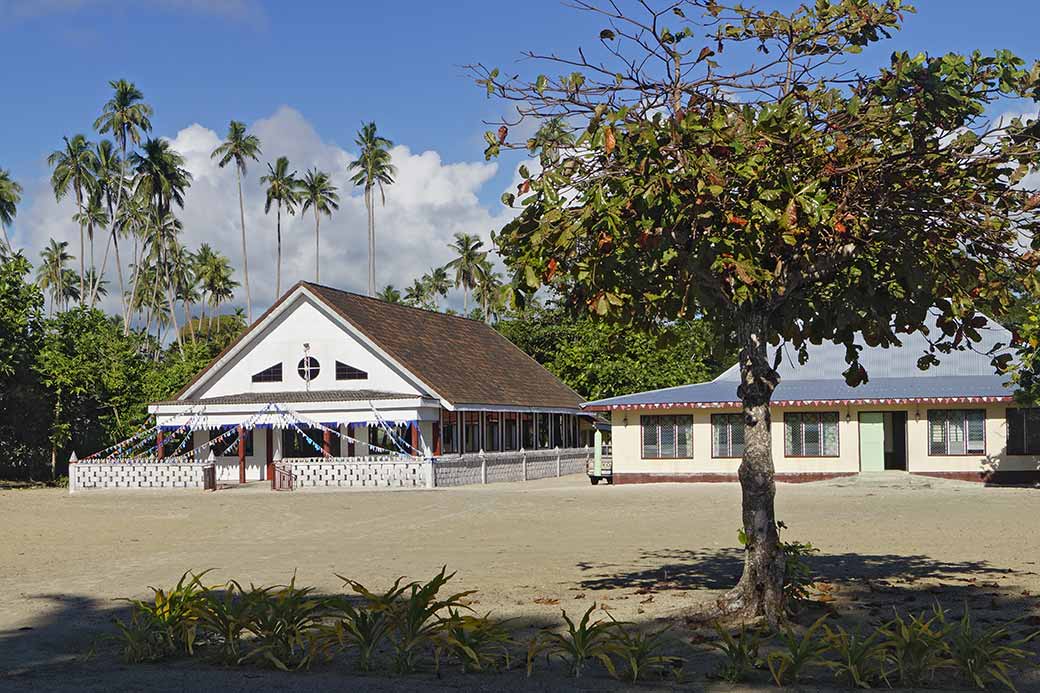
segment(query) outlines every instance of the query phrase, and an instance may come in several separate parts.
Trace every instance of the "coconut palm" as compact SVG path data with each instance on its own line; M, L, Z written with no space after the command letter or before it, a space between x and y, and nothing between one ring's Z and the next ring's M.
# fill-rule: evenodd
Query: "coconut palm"
M139 145L143 134L151 130L150 118L153 113L152 107L143 102L143 95L136 85L123 79L108 82L113 91L112 96L104 106L101 115L94 121L94 128L101 134L111 133L119 148L118 167L120 185L108 185L109 193L114 187L115 195L108 213L114 222L118 217L127 191L123 182L127 179L127 154L128 144ZM111 232L111 239L115 247L117 269L124 306L124 314L126 314L125 295L125 288L118 242L118 233L117 228L114 223Z
M140 279L137 269L140 265L141 259L141 251L145 239L150 211L150 201L140 195L128 195L116 211L116 218L113 226L116 237L133 238L133 244L130 266L132 270L129 297L124 296L124 334L129 334L131 319L137 304L138 290Z
M575 143L574 135L567 127L562 117L558 116L548 120L538 129L533 137L528 142L528 148L531 153L539 152L541 164L545 168L557 162L559 158L561 150L573 147Z
M65 294L63 285L67 264L74 259L67 251L68 242L64 241L59 242L50 238L49 244L40 254L42 261L38 267L36 280L39 287L50 294L51 300L50 313L62 309L62 301Z
M322 214L331 217L332 211L337 210L339 198L336 187L332 185L329 175L316 169L310 169L298 185L298 198L301 204L301 215L313 208L315 220L315 244L316 249L315 266L315 282L320 281L320 245L319 236L320 218Z
M125 290L118 244L118 235L116 231L116 217L117 201L121 200L125 188L124 167L122 160L113 142L108 139L102 139L96 146L97 167L95 173L97 185L95 194L106 212L109 226L101 267L96 276L103 277L106 271L110 249L115 245L117 271L121 293ZM93 238L91 242L93 252ZM93 256L91 261L93 266Z
M385 207L385 187L393 184L396 170L392 163L389 148L394 145L390 140L377 134L377 128L374 122L364 123L355 140L360 149L358 158L349 165L349 169L357 172L351 179L354 185L364 187L364 198L368 219L368 249L369 253L368 276L368 295L373 296L375 292L375 222L373 198L375 189L379 190L382 202Z
M296 177L296 171L289 172L289 162L286 156L282 156L277 159L274 166L268 163L269 173L261 178L259 182L267 184L265 209L265 214L269 212L273 202L276 202L276 237L277 241L276 264L276 296L281 296L281 259L282 253L280 219L283 206L289 214L294 214L296 205L299 197L298 192L299 181Z
M108 225L109 217L105 210L99 194L96 190L89 196L87 204L82 211L73 216L73 220L86 227L90 246L90 267L87 274L94 279L98 278L94 260L94 245L93 241L95 228L103 228ZM88 304L93 307L95 299L94 284L89 280L85 282L89 297Z
M390 303L398 304L402 302L402 296L399 290L392 285L387 285L375 295L377 299Z
M244 203L242 189L242 178L247 172L247 161L251 159L256 161L261 152L261 142L256 136L247 134L246 124L232 119L229 124L226 140L211 153L211 158L216 158L221 169L233 161L235 167L240 207L240 218L243 267L248 319L251 325L253 320L249 279L245 223L244 218Z
M474 295L481 307L484 321L489 322L500 315L504 306L504 287L501 276L491 268L490 263L485 263L479 275Z
M464 298L464 313L468 313L468 304L469 292L477 286L484 268L484 262L488 252L483 250L483 242L478 236L464 233L456 233L454 242L448 247L456 253L456 257L446 265L446 269L453 269L455 273L455 286L463 288Z
M71 140L67 137L62 138L66 146L49 154L47 161L53 168L51 183L56 200L59 201L71 192L75 195L77 214L83 211L85 199L91 194L95 186L94 171L96 167L96 156L91 143L83 134L76 134ZM85 226L80 222L80 265L79 292L81 299L84 295L85 265Z
M11 248L10 240L6 228L11 225L17 212L17 206L21 200L22 187L10 177L9 171L0 168L0 227L7 250Z
M192 176L185 166L184 157L172 147L167 140L152 138L144 141L140 152L131 153L130 162L135 172L134 187L137 194L150 201L154 212L161 216L171 212L173 205L184 208L184 193L191 184Z
M430 294L428 286L420 279L416 279L411 286L406 289L403 300L405 304L417 307L430 308Z

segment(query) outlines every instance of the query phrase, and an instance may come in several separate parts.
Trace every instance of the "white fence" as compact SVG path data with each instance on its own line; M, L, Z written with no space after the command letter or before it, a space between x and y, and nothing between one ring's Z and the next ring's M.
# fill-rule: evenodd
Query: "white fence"
M344 488L421 488L432 486L431 462L423 459L394 456L379 457L283 459L277 464L291 475L291 489Z
M196 461L185 458L168 458L164 460L112 459L94 462L77 462L69 465L69 493L88 490L135 489L215 489L215 467L212 462Z
M435 486L442 487L514 481L524 481L582 473L586 471L586 466L592 455L592 449L587 448L575 448L546 450L485 453L475 453L437 458L433 466Z

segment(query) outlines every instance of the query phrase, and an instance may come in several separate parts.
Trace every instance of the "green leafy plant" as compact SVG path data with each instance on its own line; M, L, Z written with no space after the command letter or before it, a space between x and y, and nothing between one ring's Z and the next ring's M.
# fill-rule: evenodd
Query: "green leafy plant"
M849 632L839 625L832 626L824 625L825 637L831 652L836 656L825 663L834 673L836 677L843 680L850 686L861 688L869 688L881 677L881 670L886 654L886 644L881 641L882 633L876 629L868 634L860 632Z
M339 600L334 607L334 611L338 618L332 623L319 625L314 631L309 644L308 664L321 659L330 660L336 651L357 650L356 667L362 671L371 671L374 666L374 656L377 649L385 640L393 625L391 619L386 611L358 607L345 600Z
M238 664L243 658L242 637L252 619L259 597L266 596L266 592L254 590L248 592L236 581L230 580L220 589L211 588L202 592L192 608L197 622L198 639L213 649L216 661L226 664Z
M881 674L887 683L891 683L890 675L895 675L896 682L904 686L917 686L932 678L939 669L949 666L944 640L949 630L941 609L936 605L931 615L926 612L906 618L896 611L895 618L880 628L886 654L886 666Z
M724 660L716 671L715 676L729 683L739 683L745 681L752 671L761 665L759 654L762 639L759 631L748 628L743 623L736 638L729 631L716 622L714 627L720 639L709 643L711 647L722 653Z
M205 590L200 580L208 571L197 574L187 570L171 590L150 587L154 597L150 600L128 600L131 604L130 622L116 621L124 657L129 662L157 661L181 653L192 654L197 630L196 606Z
M799 635L790 627L786 627L779 633L779 640L785 649L770 653L767 658L767 664L777 686L783 686L789 683L798 683L804 670L811 665L824 663L823 655L829 650L829 643L824 639L820 638L818 634L827 616L825 615L816 620L803 634Z
M449 610L440 630L436 637L435 654L436 666L439 671L441 655L446 655L453 658L459 662L463 672L476 671L484 671L501 667L508 669L511 661L510 649L513 639L504 626L504 622L491 619L490 613L480 616L461 614L454 608Z
M588 660L596 660L609 669L612 665L610 657L611 633L619 622L600 619L591 620L591 615L597 606L594 602L585 612L582 618L577 624L562 610L562 615L567 627L566 633L559 633L549 630L543 630L530 642L527 658L527 670L529 677L533 669L534 660L541 654L545 654L547 662L555 657L565 662L571 675L575 678L580 678Z
M286 671L299 668L308 662L310 637L328 610L327 600L313 597L314 587L296 587L295 574L288 585L273 587L252 587L245 597L253 603L247 629L255 636L256 646L243 657L243 661L251 659L260 659L281 670Z
M1029 658L1031 653L1023 647L1038 634L1036 633L1024 638L1012 639L1009 622L986 627L979 627L974 624L966 604L961 620L950 625L947 633L946 646L950 661L966 681L980 689L985 689L990 681L997 681L1013 691L1017 690L1011 679L1015 666Z
M681 671L685 661L680 657L663 654L667 641L668 627L659 630L647 632L628 627L608 613L613 628L611 633L612 637L607 646L608 653L617 657L622 666L618 667L609 656L603 663L613 677L634 683L651 674L661 675Z

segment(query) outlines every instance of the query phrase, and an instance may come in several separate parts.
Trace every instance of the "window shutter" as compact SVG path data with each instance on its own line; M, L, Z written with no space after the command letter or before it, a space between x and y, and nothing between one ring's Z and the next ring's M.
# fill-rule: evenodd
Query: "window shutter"
M971 410L966 412L967 428L967 451L975 453L985 453L985 414L984 410Z

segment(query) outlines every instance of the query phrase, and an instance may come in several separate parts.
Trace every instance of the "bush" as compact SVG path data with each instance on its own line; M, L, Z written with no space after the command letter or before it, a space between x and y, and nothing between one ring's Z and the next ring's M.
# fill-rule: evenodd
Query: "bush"
M746 680L753 670L762 665L759 655L762 637L759 631L749 629L742 624L738 635L735 639L732 634L716 622L714 627L720 639L709 643L712 647L722 653L724 660L715 673L717 677L729 683L740 683Z
M192 654L196 635L198 605L205 589L200 581L207 571L197 575L189 571L183 574L175 586L168 591L150 586L154 596L150 601L128 600L131 604L130 622L116 621L124 657L130 663L157 661L179 654Z
M255 638L254 646L241 660L260 659L283 671L298 669L307 663L310 650L311 635L328 611L328 601L311 596L315 589L311 587L296 587L295 575L288 585L262 588L252 587L245 598L250 605L248 620L245 627Z
M527 660L527 671L530 676L535 658L541 654L545 654L547 662L555 657L565 662L571 675L575 678L579 678L589 660L598 660L609 670L612 665L610 661L610 636L612 629L617 627L618 621L609 622L601 619L591 621L591 615L598 605L594 603L587 609L582 618L577 624L562 610L562 615L568 630L563 634L548 630L544 630L530 642Z
M946 647L950 661L967 683L984 690L990 681L997 681L1013 691L1017 690L1010 678L1015 665L1030 657L1030 652L1023 647L1039 633L1013 640L1010 631L1009 624L999 624L983 628L977 627L972 620L966 603L962 618L950 626L947 632Z
M881 641L882 633L878 630L865 634L861 632L850 633L840 626L824 626L826 639L831 651L836 657L825 664L832 669L836 677L845 681L848 685L859 688L870 688L881 677L881 667L885 661L887 645Z
M662 675L681 672L685 662L681 657L665 655L663 652L669 628L648 632L628 628L608 614L613 626L612 638L607 646L608 653L620 659L621 667L614 664L611 657L604 661L613 677L633 683L650 674Z
M767 659L769 669L777 686L783 686L789 683L798 683L802 672L811 665L823 663L823 654L829 650L829 644L817 635L827 617L826 615L815 621L800 637L790 628L785 629L778 635L784 649L770 653Z
M882 672L886 683L890 683L889 675L894 673L896 682L903 686L916 687L933 678L939 669L949 666L944 639L950 629L944 620L942 611L936 606L931 615L925 612L906 619L896 611L895 618L880 628L886 655L886 669Z

